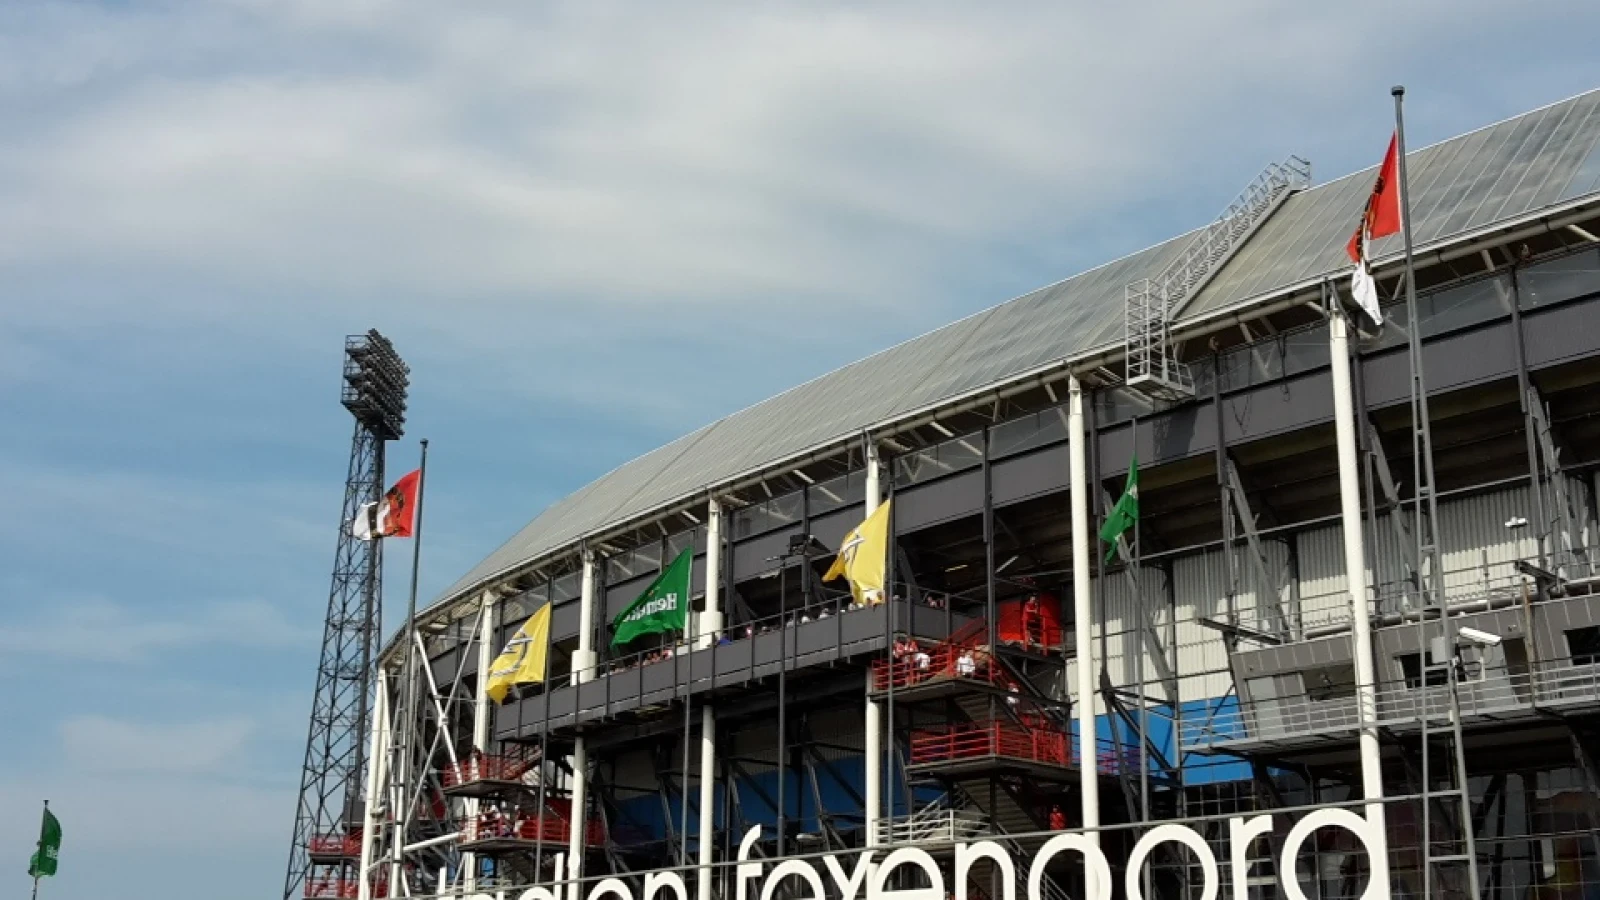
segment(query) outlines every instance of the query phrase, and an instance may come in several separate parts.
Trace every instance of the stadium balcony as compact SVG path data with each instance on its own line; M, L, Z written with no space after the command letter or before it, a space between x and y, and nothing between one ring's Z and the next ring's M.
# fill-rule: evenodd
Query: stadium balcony
M530 693L501 707L497 718L498 738L504 741L536 741L547 729L552 736L592 730L609 724L655 714L687 697L724 696L758 688L762 680L777 676L782 668L791 680L804 679L809 671L824 671L841 661L863 664L890 646L890 615L902 625L895 631L935 641L946 635L947 616L913 618L909 601L893 600L875 607L855 608L842 601L815 604L793 612L728 627L709 648L678 644L607 660L593 678L574 685L570 676L553 680L546 691ZM957 627L967 623L968 616L954 615Z
M347 833L323 834L313 836L307 845L308 855L312 863L320 865L334 865L345 861L359 859L361 853L362 835L358 829Z

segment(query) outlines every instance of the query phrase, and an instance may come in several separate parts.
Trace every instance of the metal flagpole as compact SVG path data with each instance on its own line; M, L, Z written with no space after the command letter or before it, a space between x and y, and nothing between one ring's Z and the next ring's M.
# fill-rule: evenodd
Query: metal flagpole
M1466 768L1459 735L1460 716L1456 688L1455 658L1457 637L1444 589L1438 537L1437 488L1432 449L1429 410L1424 378L1420 317L1417 304L1403 115L1404 86L1396 86L1391 91L1395 103L1397 171L1403 240L1408 326L1408 353L1412 370L1413 412L1414 471L1417 477L1417 524L1415 530L1420 547L1417 558L1419 588L1422 566L1427 565L1432 583L1419 611L1419 627L1427 621L1427 600L1437 604L1442 639L1450 659L1446 660L1451 718L1455 728L1456 774L1461 800L1461 818L1470 894L1475 899L1480 891ZM1427 698L1429 647L1424 643L1419 648L1423 775L1424 890L1431 889L1431 864L1426 851L1431 845L1429 814L1431 784L1428 779L1428 719ZM1422 484L1425 476L1425 500Z
M414 759L415 712L417 704L417 686L415 621L422 535L428 440L420 440L420 458L415 516L412 531L413 551L406 623L403 629L403 638L406 649L403 666L405 698L402 725L402 751L399 796L403 806L396 811L399 833L395 840L393 862L395 878L390 890L403 890L400 879L405 879L403 857L415 802L410 792Z
M42 864L44 848L44 822L47 821L48 811L48 799L44 800L44 814L41 820L41 829L40 838L37 844L37 851L39 860ZM41 879L41 875L36 868L33 879L32 896L32 900L37 900L39 884Z

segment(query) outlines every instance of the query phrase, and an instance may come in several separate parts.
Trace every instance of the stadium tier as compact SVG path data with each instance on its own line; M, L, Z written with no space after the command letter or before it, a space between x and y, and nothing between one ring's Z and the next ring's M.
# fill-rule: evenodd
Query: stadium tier
M1377 168L1314 186L1303 160L1273 163L1213 224L1000 305L818 378L629 462L546 509L420 613L380 657L365 801L312 850L337 875L307 883L307 896L437 896L741 900L906 893L906 900L1277 897L1600 898L1600 501L1600 90L1402 156L1409 233L1373 234L1363 258L1381 310L1362 308L1348 248L1366 207L1387 201ZM1414 246L1414 297L1406 289L1406 239Z

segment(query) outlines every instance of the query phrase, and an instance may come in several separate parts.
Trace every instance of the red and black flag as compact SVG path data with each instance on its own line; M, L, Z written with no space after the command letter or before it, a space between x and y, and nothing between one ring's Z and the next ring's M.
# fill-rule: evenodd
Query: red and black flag
M360 540L370 540L381 537L410 537L412 533L421 471L417 470L402 477L387 492L381 502L364 504L352 525L352 534Z
M1352 278L1352 295L1357 305L1369 318L1373 326L1381 325L1383 320L1376 284L1370 271L1369 242L1373 239L1387 236L1400 232L1402 225L1401 214L1398 155L1398 133L1392 138L1370 195L1363 210L1362 218L1347 245L1347 253L1356 266Z

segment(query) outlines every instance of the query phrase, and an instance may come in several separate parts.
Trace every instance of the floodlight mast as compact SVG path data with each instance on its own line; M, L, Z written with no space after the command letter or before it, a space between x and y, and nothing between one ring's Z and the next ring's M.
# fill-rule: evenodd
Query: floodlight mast
M359 878L359 832L363 819L363 793L373 672L381 634L382 540L357 540L350 526L365 504L379 501L384 489L385 444L403 435L410 371L387 338L375 330L345 338L341 402L355 419L327 613L305 749L301 784L283 893L284 900L311 895L313 884L335 890L330 896L344 896L343 889L354 890Z

